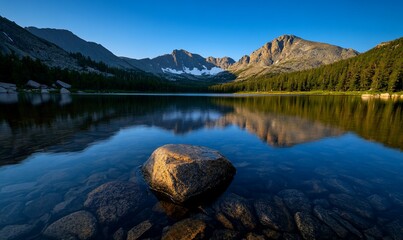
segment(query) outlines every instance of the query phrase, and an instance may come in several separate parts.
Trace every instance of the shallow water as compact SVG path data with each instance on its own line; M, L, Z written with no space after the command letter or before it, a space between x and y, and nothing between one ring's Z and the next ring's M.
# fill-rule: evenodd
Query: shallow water
M115 221L102 223L98 216L94 237L101 239L110 239L119 232L124 239L128 231L145 222L147 226L139 238L159 238L176 227L165 228L185 219L197 220L207 225L199 237L222 239L226 233L235 238L274 237L293 239L298 237L343 238L382 238L401 239L403 233L403 102L372 100L364 101L359 97L335 96L285 96L153 95L12 95L2 94L0 101L0 239L44 239L46 229L56 220L83 209L97 217L96 209L84 205L89 193L101 185L112 181L131 182L138 186L141 202ZM178 143L200 145L218 150L232 162L238 171L229 187L217 198L207 199L199 206L179 206L157 198L146 186L139 168L157 147L169 143ZM240 215L252 215L246 220L225 211L222 206L231 201L245 209ZM264 213L276 221L285 222L291 227L285 229L261 220ZM310 227L298 222L299 215L310 219L314 233L305 233L304 229ZM263 210L256 205L263 200L272 210ZM282 212L278 218L274 217L278 211ZM294 203L300 206L295 209Z

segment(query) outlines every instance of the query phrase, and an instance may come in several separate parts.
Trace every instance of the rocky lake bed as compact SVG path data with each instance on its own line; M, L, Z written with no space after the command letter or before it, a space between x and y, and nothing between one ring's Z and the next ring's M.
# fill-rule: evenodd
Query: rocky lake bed
M402 152L370 141L363 141L355 135L320 127L321 131L333 136L311 142L307 141L284 147L271 147L268 138L263 142L254 135L233 125L215 129L212 123L232 119L235 111L202 105L193 105L191 112L195 112L195 107L208 113L210 119L188 115L182 105L175 105L183 111L179 116L167 114L158 110L158 114L165 117L164 127L170 131L155 127L159 122L154 119L154 127L144 127L138 115L142 110L130 114L137 114L135 119L128 118L130 123L138 122L138 126L124 126L129 115L120 112L117 120L107 116L104 124L100 115L84 130L77 130L73 134L59 135L61 147L65 150L73 141L79 146L87 143L80 134L100 140L92 141L82 149L76 148L68 152L55 151L56 144L37 149L18 164L0 166L0 239L257 239L402 239L403 229ZM236 170L230 183L218 194L207 196L192 204L183 204L161 197L150 189L142 168L154 150L167 143L190 143L216 149L232 163ZM171 123L173 116L191 121L193 127L202 122L206 124L201 130L192 130L183 135L170 132L174 127ZM101 127L114 129L114 120L121 128L111 137L94 137ZM246 114L250 125L256 115ZM167 107L172 114L173 108ZM397 110L401 105L394 105ZM318 135L311 135L316 140Z
M380 192L376 190L378 184L386 179L376 179L372 182L340 175L335 175L329 178L318 173L317 178L295 185L287 180L276 186L280 191L270 191L270 182L279 180L267 177L266 190L253 198L247 194L228 192L209 205L183 206L165 200L159 201L154 198L140 177L126 175L118 169L112 169L105 172L96 172L87 178L83 176L78 186L69 189L65 181L68 175L61 175L62 171L52 172L40 182L25 183L2 186L0 192L2 196L1 205L5 206L0 212L2 216L0 235L7 239L27 239L35 233L51 239L90 239L94 238L113 239L140 239L144 238L159 239L322 239L392 239L399 239L402 235L403 220L401 214L403 207L403 194L396 192ZM50 185L60 193L41 193ZM116 181L107 181L111 174L118 177ZM30 188L30 194L25 195L26 188ZM280 167L272 170L282 171ZM296 171L291 168L287 171Z
M370 181L334 173L331 177L322 174L323 169L316 169L316 178L299 183L268 176L261 180L266 191L250 192L246 188L241 191L227 192L209 205L183 206L164 200L158 201L148 189L137 168L129 175L117 167L104 171L97 171L89 176L76 176L79 184L73 187L68 184L68 175L57 169L37 181L10 185L2 185L0 191L2 208L0 212L2 217L0 235L5 239L19 239L37 236L53 239L91 239L95 238L114 239L248 239L401 239L403 221L401 213L403 206L403 195L397 192L381 191L378 186L386 179L374 179ZM282 172L284 168L280 166L272 170ZM289 166L288 172L298 171ZM277 182L276 186L270 186L272 181ZM57 192L44 191L50 188Z

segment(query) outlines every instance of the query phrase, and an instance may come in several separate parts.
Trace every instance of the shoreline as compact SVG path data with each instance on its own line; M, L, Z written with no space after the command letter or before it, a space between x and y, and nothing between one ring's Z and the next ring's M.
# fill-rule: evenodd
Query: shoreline
M290 95L339 95L360 96L372 96L376 97L377 95L382 96L386 96L387 93L391 96L403 96L403 92L395 92L391 93L387 92L363 91L272 91L270 92L236 92L233 94L246 94L277 95L285 95L283 94Z
M242 92L226 93L204 92L143 92L121 91L111 90L113 91L105 91L83 90L71 90L68 92L60 93L60 91L54 91L42 92L38 89L19 89L14 91L4 92L0 92L0 94L22 94L26 93L31 94L70 94L77 95L75 94L84 95L109 95L107 94L116 95L163 95L170 96L168 95L185 96L204 96L208 95L213 96L298 96L302 95L313 96L360 96L364 99L376 98L385 99L403 99L403 92L395 92L391 93L387 92L359 91L314 91L282 91L260 92Z

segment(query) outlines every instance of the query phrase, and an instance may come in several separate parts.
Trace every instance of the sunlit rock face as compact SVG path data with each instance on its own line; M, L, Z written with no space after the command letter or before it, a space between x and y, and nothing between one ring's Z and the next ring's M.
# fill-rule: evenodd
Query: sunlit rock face
M161 147L154 151L143 167L144 177L150 188L167 196L173 201L183 203L195 197L214 190L220 186L224 185L233 178L236 170L228 160L217 151L204 147L180 144L169 144Z
M269 73L278 72L290 72L313 68L352 57L357 56L358 52L352 49L347 49L324 43L309 41L293 35L283 35L267 43L260 48L248 55L243 56L239 61L228 67L229 71L237 73L237 79L241 79L251 77L262 76Z

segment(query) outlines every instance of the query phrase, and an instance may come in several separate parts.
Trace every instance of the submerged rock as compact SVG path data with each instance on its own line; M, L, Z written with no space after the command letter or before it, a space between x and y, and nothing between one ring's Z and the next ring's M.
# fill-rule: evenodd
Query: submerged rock
M324 194L328 193L328 191L325 187L321 181L317 180L308 180L310 181L305 181L303 185L309 189L308 193L315 194Z
M182 219L189 214L189 209L183 206L176 204L172 202L166 201L160 201L153 207L153 211L164 213L171 218L176 219Z
M344 209L348 211L351 211L363 217L370 218L368 219L372 219L374 218L374 214L371 206L367 201L345 194L331 194L329 197L330 203L340 208Z
M249 233L247 234L245 239L248 240L265 240L265 237L261 235L259 235L255 233Z
M126 240L126 235L127 235L125 230L123 228L119 228L113 235L113 237L112 235L113 240Z
M371 222L351 212L345 211L338 209L333 209L333 213L334 211L337 215L346 220L352 224L356 227L360 229L366 229L372 227L373 225Z
M249 204L247 200L235 194L229 194L223 198L215 207L217 211L222 213L226 216L230 218L230 220L238 226L237 228L252 230L256 227L256 219L253 214L253 210Z
M212 238L211 236L210 240L228 240L239 239L239 232L238 232L231 230L225 229L221 229L219 230L215 230L213 233Z
M363 237L362 233L349 222L340 217L339 215L333 212L330 212L330 215L335 219L344 227L351 233L355 235L357 237L361 239L363 238Z
M255 210L260 222L264 226L266 226L276 230L286 232L290 232L294 230L294 224L293 219L281 199L277 197L272 198L274 199L265 198L267 199L260 199L256 200L254 204Z
M27 203L23 212L24 214L30 218L36 218L41 216L46 213L51 212L55 205L61 201L63 197L59 194L55 193L49 193L34 200Z
M7 205L3 208L0 211L0 225L11 224L18 222L24 218L22 214L21 215L22 210L24 207L24 203L22 202L14 202Z
M104 184L100 186L88 194L87 200L85 201L84 206L91 209L95 210L99 221L102 223L110 223L119 221L123 217L132 212L136 211L139 207L139 205L142 201L143 195L139 188L137 184L130 182L113 181Z
M79 211L74 213L73 213L62 218L53 223L45 229L43 234L48 237L59 239L81 239L79 240L91 239L95 236L97 229L97 225L95 217L90 213L86 211Z
M386 231L392 239L397 240L401 240L403 235L403 222L399 220L396 220L386 225Z
M313 212L316 217L322 221L332 229L339 237L344 238L348 235L348 231L335 219L332 217L328 210L326 210L319 206L315 206Z
M315 217L309 212L297 212L294 216L295 221L299 231L303 239L340 239L334 232L332 229ZM289 237L290 238L285 238L285 233L283 236L284 239L300 239L300 237L294 238L296 237L287 233Z
M150 221L146 220L130 229L127 234L127 240L134 240L138 239L152 227L152 225Z
M197 196L215 189L228 183L233 177L236 170L228 160L217 151L204 147L179 144L177 145L169 144L161 147L154 151L150 157L143 166L143 171L144 177L150 188L156 191L168 196L175 202L184 202Z
M403 195L402 193L394 192L393 193L389 193L389 196L393 202L394 203L400 206L401 207L403 207Z
M168 228L168 230L163 234L162 239L163 240L183 240L204 239L205 237L206 232L207 228L207 224L203 221L198 219L192 219L188 218L178 222Z
M301 238L298 234L292 233L284 233L281 238L281 239L286 240L301 240Z
M382 239L383 235L381 230L376 226L373 227L368 229L367 228L364 232L367 239Z
M262 231L265 236L269 239L286 239L283 235L283 238L281 233L271 229L266 229Z
M353 187L348 183L340 179L336 178L328 178L323 181L328 185L328 186L334 190L339 191L339 192L354 195L355 193L355 191Z
M227 217L225 217L225 215L221 213L217 213L216 216L217 221L221 223L225 228L230 229L234 229L234 227L230 220L229 221Z
M10 225L6 226L0 230L0 239L5 240L19 239L23 239L23 237L28 235L34 228L34 226L32 225L24 224L22 225Z
M287 206L292 212L293 214L300 211L305 211L309 212L311 208L311 205L309 200L306 195L302 192L298 190L294 189L287 189L287 190L280 191L278 195L282 198L284 202Z
M297 212L294 217L295 219L296 224L302 236L302 238L308 240L317 239L317 228L318 228L315 223L312 216L308 213L304 212Z
M0 189L0 193L4 194L11 193L28 191L33 189L34 188L35 188L36 183L34 182L27 182L25 183L19 183L5 186Z
M388 209L391 205L391 203L384 197L380 196L376 194L372 195L367 198L370 203L374 209L378 210L379 211L384 211Z
M330 203L325 199L315 199L314 201L313 199L313 204L316 205L318 205L326 209L328 209L330 207Z

